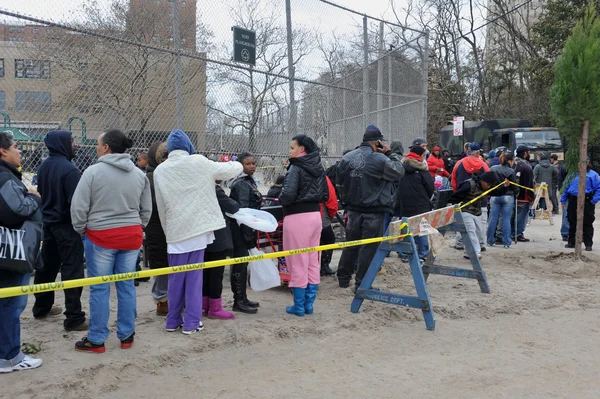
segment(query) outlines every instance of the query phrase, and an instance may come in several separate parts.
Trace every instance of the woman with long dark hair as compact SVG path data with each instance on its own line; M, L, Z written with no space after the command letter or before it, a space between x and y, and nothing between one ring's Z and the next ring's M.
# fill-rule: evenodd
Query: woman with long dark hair
M88 277L104 276L114 274L135 272L139 251L143 242L143 229L148 223L152 210L152 203L149 183L144 173L134 165L126 151L133 146L133 140L118 130L111 130L99 136L97 146L98 162L85 170L72 198L71 213L73 228L80 234L86 234L85 251ZM88 335L76 343L75 350L101 353L105 351L105 342L110 332L108 325L110 310L110 284L99 284L90 287L90 314ZM130 348L133 344L135 332L136 306L136 292L133 280L115 282L118 300L117 333L122 349Z
M487 245L494 246L496 242L496 231L500 218L502 225L502 242L505 248L510 248L511 244L511 217L515 202L515 198L518 193L518 187L511 185L494 190L491 194L490 207L490 215L487 232ZM495 165L490 170L495 173L500 181L507 180L511 182L516 182L515 170L513 169L515 161L513 153L509 152L505 152L500 157L500 165Z
M320 205L328 200L329 196L324 167L322 166L318 146L310 137L301 134L292 138L290 146L288 171L285 178L282 191L279 198L284 211L283 234L283 242L284 250L288 250L318 246L320 241L322 222L320 210ZM289 287L293 290L294 300L294 305L286 308L287 313L303 316L307 314L312 314L320 279L320 265L317 251L285 257L291 276Z

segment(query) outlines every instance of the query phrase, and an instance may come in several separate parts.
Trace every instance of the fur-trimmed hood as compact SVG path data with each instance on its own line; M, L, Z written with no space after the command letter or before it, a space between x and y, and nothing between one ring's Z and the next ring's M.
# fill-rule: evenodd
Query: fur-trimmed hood
M424 162L409 158L406 157L402 159L403 166L407 174L411 173L415 173L416 170L420 170L423 171L428 172L428 166Z

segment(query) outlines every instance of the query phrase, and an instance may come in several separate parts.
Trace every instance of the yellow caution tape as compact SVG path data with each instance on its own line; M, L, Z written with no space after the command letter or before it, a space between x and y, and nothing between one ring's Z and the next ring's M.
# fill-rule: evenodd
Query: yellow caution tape
M501 186L505 184L505 182L502 182L496 186L486 191L477 197L465 204L459 204L459 205L458 209L462 210L462 209L471 204L477 201L491 192L495 190ZM529 190L533 192L537 191L536 190L531 188L520 185L516 183L512 182L509 181L509 183L518 187ZM544 187L540 186L540 188L546 189L548 188Z
M0 289L0 298L3 298L47 292L88 286L123 281L140 278L150 277L197 270L201 270L234 264L245 263L265 259L272 259L284 256L290 256L307 253L338 249L400 239L411 235L411 233L394 236L388 236L365 239L291 250L269 253L258 255L226 259L208 262L168 267L157 269L147 270L86 278L64 281L4 288ZM408 223L402 223L399 228L401 230L408 227Z

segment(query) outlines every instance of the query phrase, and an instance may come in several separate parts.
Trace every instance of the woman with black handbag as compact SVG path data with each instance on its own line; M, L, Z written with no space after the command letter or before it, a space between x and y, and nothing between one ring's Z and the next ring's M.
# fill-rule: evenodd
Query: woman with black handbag
M0 260L0 288L28 285L30 280L30 274L39 254L42 224L40 208L41 202L39 195L35 189L28 189L22 182L22 175L18 169L22 163L21 153L9 132L0 132L0 228L3 232L0 236L0 252L7 255ZM21 351L20 330L20 316L27 304L28 295L0 298L0 373L8 373L14 371L33 369L42 366L42 360L32 358ZM20 253L14 246L22 244L25 253ZM13 236L11 240L6 240L9 233ZM17 239L22 239L22 243L16 245Z

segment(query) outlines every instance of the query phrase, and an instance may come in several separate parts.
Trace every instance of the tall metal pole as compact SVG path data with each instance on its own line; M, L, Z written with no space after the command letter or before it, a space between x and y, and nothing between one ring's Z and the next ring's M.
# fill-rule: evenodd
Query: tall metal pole
M429 47L429 32L425 32L425 40L423 57L422 61L423 75L423 94L425 97L423 100L423 137L427 138L428 119L427 116L427 107L428 83L428 69Z
M172 0L173 22L173 39L174 49L178 52L175 56L175 83L176 105L176 112L177 118L176 123L177 129L184 129L183 107L182 86L182 73L181 58L180 54L181 48L180 21L179 4L179 0Z
M383 58L385 50L384 45L384 23L380 21L379 38L379 59L377 62L378 71L377 74L377 89L378 93L383 93L384 79L384 62ZM381 94L377 94L377 124L380 129L383 128L384 114L384 96ZM390 134L389 130L386 134Z
M368 56L369 54L368 31L368 22L366 14L363 18L363 112L364 124L365 128L368 125L370 116L369 84L369 73L368 69L369 65L369 60Z
M295 72L293 54L293 41L292 30L291 7L291 0L286 0L286 16L287 38L288 65L289 85L290 107L290 136L294 136L296 134L297 124L297 111L295 97L295 88L294 84Z

